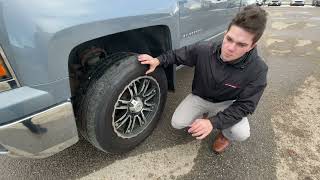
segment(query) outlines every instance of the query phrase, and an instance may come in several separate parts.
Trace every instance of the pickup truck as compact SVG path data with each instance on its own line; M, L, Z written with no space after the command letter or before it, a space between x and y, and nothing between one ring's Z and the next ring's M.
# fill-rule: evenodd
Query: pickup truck
M137 54L146 53L156 57L165 51L178 48L205 40L220 41L228 24L244 3L239 0L160 0L156 1L140 0L131 1L127 0L98 0L94 1L74 0L65 1L61 0L46 1L36 0L0 0L0 154L16 157L35 158L45 158L63 150L78 142L80 134L93 145L104 152L119 153L131 150L148 137L158 122L163 111L166 100L167 92L175 90L176 65L158 69L149 75L144 75L147 67L137 63Z

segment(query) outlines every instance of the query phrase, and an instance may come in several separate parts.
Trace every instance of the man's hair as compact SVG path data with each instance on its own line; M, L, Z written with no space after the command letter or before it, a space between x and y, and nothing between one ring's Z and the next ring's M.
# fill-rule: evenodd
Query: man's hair
M228 32L233 24L234 25L244 29L246 31L250 33L254 34L253 43L253 44L257 42L259 40L263 33L265 29L267 20L267 12L258 6L254 5L248 5L235 16L232 20L228 27Z

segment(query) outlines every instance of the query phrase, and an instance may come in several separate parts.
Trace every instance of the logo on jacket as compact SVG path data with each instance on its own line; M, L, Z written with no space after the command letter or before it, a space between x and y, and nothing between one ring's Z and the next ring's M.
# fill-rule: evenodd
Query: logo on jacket
M226 86L228 86L235 89L240 88L240 86L227 83L223 84Z

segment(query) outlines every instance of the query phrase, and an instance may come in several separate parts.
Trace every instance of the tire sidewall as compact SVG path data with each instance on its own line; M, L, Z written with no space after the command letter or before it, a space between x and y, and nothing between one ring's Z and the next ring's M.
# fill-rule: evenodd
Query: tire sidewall
M93 98L95 102L91 102L90 104L96 103L97 108L94 112L88 113L92 116L92 121L89 128L94 128L95 138L91 135L90 139L94 138L94 141L99 144L99 148L105 151L112 152L125 152L132 149L144 140L152 131L155 127L162 113L166 99L167 91L167 82L165 74L162 68L158 68L152 73L149 76L153 77L158 83L160 90L160 100L158 108L153 118L146 128L135 137L127 138L119 137L114 130L112 117L115 103L117 102L119 95L130 82L138 77L145 76L145 72L147 71L147 66L140 64L135 56L130 56L115 64L93 83L90 86L99 86L102 91L97 91L93 92L95 96L101 98Z

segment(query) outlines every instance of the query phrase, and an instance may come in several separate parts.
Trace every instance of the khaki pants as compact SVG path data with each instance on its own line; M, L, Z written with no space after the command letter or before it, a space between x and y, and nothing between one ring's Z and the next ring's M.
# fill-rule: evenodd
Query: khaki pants
M213 103L203 99L201 97L191 94L189 94L179 105L173 114L171 123L173 127L177 129L181 129L189 126L195 120L202 117L204 113L209 113L209 117L213 116L220 111L221 111L229 106L234 102L231 100L218 103ZM229 128L222 130L223 135L230 140L235 141L243 141L247 139L250 135L250 128L249 123L247 117L243 117L241 121Z

